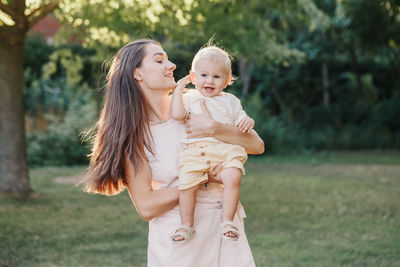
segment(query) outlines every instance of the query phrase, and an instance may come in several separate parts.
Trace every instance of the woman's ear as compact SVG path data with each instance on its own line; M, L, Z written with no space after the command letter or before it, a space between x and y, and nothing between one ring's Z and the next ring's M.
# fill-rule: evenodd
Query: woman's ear
M137 68L135 68L134 73L134 79L138 81L139 82L143 80L142 75L139 69Z

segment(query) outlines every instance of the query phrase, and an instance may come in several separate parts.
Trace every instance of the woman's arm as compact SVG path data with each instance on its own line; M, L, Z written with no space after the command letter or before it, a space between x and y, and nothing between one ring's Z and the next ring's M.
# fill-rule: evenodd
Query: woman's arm
M127 159L125 159L125 168L127 184L127 188L130 196L135 207L140 216L146 221L150 221L151 219L164 213L178 205L179 196L177 187L166 188L159 190L153 190L151 184L151 171L148 162L144 160L141 168L135 173L131 162Z
M211 136L216 138L226 143L236 144L244 147L248 154L260 154L264 153L264 143L257 133L253 130L249 133L243 133L238 127L226 125L218 122L214 121L214 126L210 128Z
M235 144L243 146L248 154L262 154L264 151L264 143L257 133L253 130L249 133L244 133L237 127L223 124L216 121L211 117L207 108L203 100L200 104L202 109L202 113L197 115L193 114L190 114L188 120L186 121L188 136L188 138L193 138L204 137L208 136L216 138L226 143Z

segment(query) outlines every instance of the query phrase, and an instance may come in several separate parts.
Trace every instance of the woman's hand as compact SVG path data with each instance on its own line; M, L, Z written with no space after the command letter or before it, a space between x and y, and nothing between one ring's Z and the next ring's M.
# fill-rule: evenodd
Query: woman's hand
M262 154L264 151L264 143L262 140L254 130L252 130L248 133L243 133L238 127L231 125L227 125L216 121L211 117L207 108L204 101L200 101L200 105L203 113L197 115L193 114L189 114L188 118L186 121L186 130L189 138L213 137L223 142L231 144L239 145L245 148L246 152L249 154Z
M211 116L209 112L203 99L200 102L201 110L202 108L202 113L198 114L198 115L190 113L187 120L186 121L186 131L188 134L187 138L197 138L211 136L214 134L214 126L216 122Z
M217 165L213 170L208 172L208 181L211 183L217 183L222 184L222 180L219 178L218 173L223 170L225 163L220 163L222 164Z
M215 124L215 120L211 116L207 108L204 100L203 99L200 101L200 105L202 112L198 115L190 113L186 121L186 130L188 134L188 138L194 138L212 136L213 132L213 128ZM220 163L222 164L217 165L214 169L208 172L209 183L217 183L222 184L222 182L218 175L218 174L224 167L225 163Z

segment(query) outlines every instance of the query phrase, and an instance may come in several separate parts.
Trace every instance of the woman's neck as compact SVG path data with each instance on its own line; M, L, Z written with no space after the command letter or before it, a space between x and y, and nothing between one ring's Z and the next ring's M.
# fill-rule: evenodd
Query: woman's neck
M150 95L152 96L146 96L151 111L149 115L149 119L151 122L158 123L166 121L170 119L171 118L170 109L171 101L171 97L168 96L168 91L167 93L163 92L157 92L152 94Z

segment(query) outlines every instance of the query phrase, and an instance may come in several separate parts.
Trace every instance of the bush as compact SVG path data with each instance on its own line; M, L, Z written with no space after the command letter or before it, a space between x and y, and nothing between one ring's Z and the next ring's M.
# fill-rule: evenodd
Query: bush
M82 98L87 98L87 95L74 100L63 118L60 118L54 115L46 115L50 123L45 131L33 132L27 134L27 145L28 162L30 166L47 165L66 165L87 164L87 159L90 149L87 143L81 143L80 133L93 124L96 118L96 106L92 101L82 105Z

